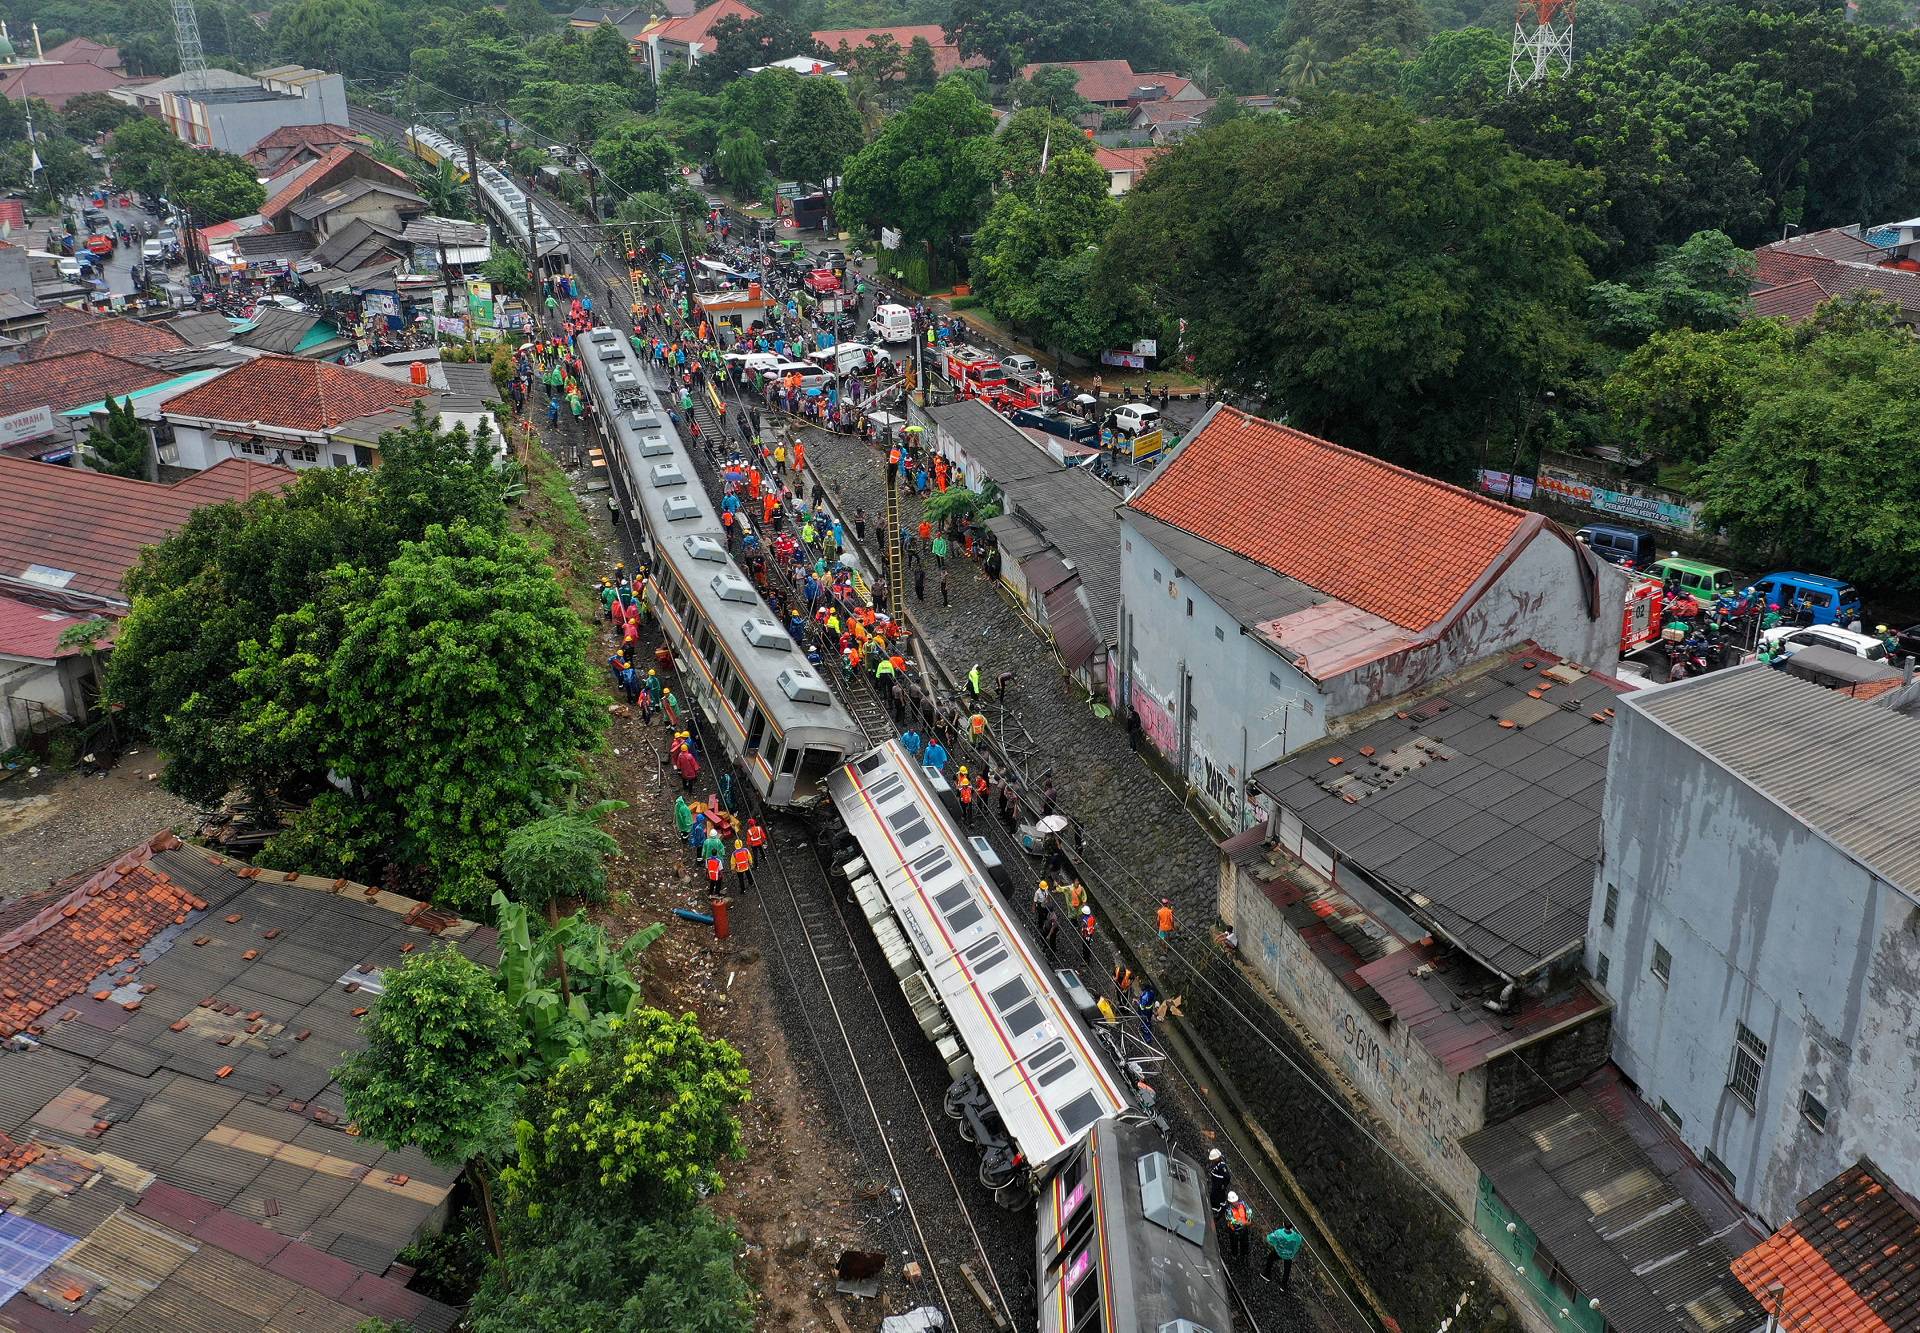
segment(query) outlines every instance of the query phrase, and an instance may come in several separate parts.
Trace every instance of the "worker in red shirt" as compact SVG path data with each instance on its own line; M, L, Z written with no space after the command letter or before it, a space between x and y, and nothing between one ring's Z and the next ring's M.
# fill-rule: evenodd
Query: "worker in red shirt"
M1174 911L1168 898L1163 898L1157 912L1157 923L1159 939L1163 942L1168 941L1176 928Z

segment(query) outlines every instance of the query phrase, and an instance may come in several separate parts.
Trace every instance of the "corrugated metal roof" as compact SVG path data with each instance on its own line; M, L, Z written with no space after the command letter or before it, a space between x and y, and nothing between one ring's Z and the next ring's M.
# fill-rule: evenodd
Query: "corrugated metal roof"
M1531 1228L1585 1297L1596 1298L1611 1326L1636 1333L1743 1333L1757 1324L1761 1312L1730 1272L1731 1253L1628 1133L1610 1121L1583 1087L1466 1138L1461 1145L1511 1209Z
M1605 737L1612 728L1593 722L1597 694L1613 698L1607 684L1590 677L1566 683L1544 675L1558 660L1537 649L1508 655L1479 676L1344 737L1311 746L1255 775L1256 785L1347 861L1405 897L1411 911L1494 970L1508 976L1528 975L1583 937L1599 845L1598 796L1605 781L1605 753L1584 745L1590 732ZM1553 812L1545 831L1531 822Z
M978 399L964 399L953 403L927 407L926 412L938 428L983 469L987 477L1004 489L1009 483L1055 471L1061 466L1031 442L1017 427Z
M1056 647L1069 670L1076 670L1094 658L1100 643L1091 617L1080 596L1082 584L1078 578L1072 578L1044 594L1043 598L1048 622Z
M1631 696L1627 705L1692 745L1737 778L1780 804L1808 827L1912 898L1920 895L1920 721L1757 665L1715 673Z

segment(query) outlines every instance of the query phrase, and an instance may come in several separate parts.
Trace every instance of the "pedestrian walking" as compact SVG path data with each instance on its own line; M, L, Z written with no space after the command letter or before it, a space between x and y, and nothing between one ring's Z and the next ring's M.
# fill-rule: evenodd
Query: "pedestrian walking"
M916 567L914 571L914 587L916 599L921 602L925 602L926 588L926 577L924 567Z
M1174 911L1168 898L1163 897L1157 912L1157 928L1160 941L1165 944L1175 932L1176 928Z
M1044 928L1051 909L1047 881L1039 880L1032 896L1032 905L1034 910L1036 931Z
M950 606L948 582L948 575L946 569L940 569L938 577L938 584L942 607Z
M970 827L973 821L973 808L975 796L974 787L967 767L963 765L959 768L956 786L961 808L961 817L963 825Z
M1045 923L1042 929L1043 944L1050 953L1056 950L1058 938L1061 929L1060 916L1050 905L1045 912Z
M1281 1291L1290 1291L1291 1269L1302 1248L1303 1238L1297 1231L1283 1223L1265 1237L1269 1248L1261 1276L1263 1280L1270 1281L1274 1262L1277 1258L1282 1263Z

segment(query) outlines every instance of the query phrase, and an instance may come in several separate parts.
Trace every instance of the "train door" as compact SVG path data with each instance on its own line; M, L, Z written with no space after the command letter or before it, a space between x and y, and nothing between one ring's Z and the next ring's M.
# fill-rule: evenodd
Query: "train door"
M806 794L820 788L827 776L842 764L844 757L840 750L824 747L808 746L803 750L795 783L796 790Z

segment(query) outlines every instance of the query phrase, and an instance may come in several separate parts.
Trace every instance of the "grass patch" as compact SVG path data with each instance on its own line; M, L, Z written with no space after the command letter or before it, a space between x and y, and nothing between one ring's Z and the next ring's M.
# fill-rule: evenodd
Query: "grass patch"
M553 566L575 609L590 620L595 610L588 592L602 557L588 520L559 465L544 449L529 450L526 490L520 500L520 516L528 538Z

